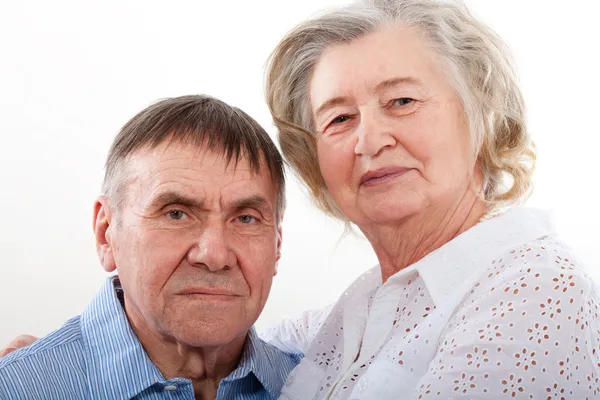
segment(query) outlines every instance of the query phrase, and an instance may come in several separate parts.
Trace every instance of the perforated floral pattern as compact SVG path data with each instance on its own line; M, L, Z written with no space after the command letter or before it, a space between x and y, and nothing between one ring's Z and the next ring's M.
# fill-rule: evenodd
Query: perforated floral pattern
M600 399L600 310L595 286L573 254L554 234L544 214L527 210L514 210L494 220L480 224L416 264L394 275L382 286L378 269L371 270L353 284L341 297L327 317L312 318L305 316L302 324L293 325L298 332L308 332L308 326L322 325L306 342L306 357L290 376L282 394L282 399L386 399L390 398L441 399L482 398L505 399ZM289 327L271 333L271 340L290 341Z

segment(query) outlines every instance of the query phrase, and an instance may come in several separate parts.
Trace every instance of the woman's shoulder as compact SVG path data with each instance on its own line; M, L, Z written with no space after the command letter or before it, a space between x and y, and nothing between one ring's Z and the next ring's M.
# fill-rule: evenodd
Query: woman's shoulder
M506 386L513 384L523 393L564 393L567 398L570 392L575 398L583 398L596 389L600 363L600 311L596 285L573 250L557 236L544 236L499 251L482 265L470 288L453 311L439 339L440 347L432 362L433 370L421 381L422 387L439 384L442 393L453 393L460 382L470 383L472 388L489 387L488 397L496 398L507 392ZM490 376L498 379L495 384L491 384ZM449 375L443 382L439 380L444 374Z
M577 289L590 289L594 282L589 275L584 264L577 256L571 247L566 244L560 237L553 235L539 238L513 247L500 252L487 266L483 275L480 280L480 284L486 282L496 284L500 281L509 281L518 277L524 287L529 282L539 282L535 287L549 286L553 290L559 291L564 293L575 288L576 284L585 285ZM513 291L519 289L515 287Z
M463 310L474 306L480 308L485 305L493 308L510 303L525 308L534 307L542 312L548 307L554 305L557 310L587 308L596 309L599 302L597 284L588 273L585 266L572 249L560 237L553 235L539 238L499 252L483 269L463 301L462 306Z

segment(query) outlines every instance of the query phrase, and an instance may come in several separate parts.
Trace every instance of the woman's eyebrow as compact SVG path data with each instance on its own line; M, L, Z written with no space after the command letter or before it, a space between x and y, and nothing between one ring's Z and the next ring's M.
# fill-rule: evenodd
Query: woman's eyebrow
M315 117L316 119L320 117L327 111L335 106L348 104L351 100L347 97L334 97L324 102L316 109L315 113Z
M413 77L392 77L394 78L387 79L377 84L374 91L379 91L383 90L402 84L408 84L420 86L423 86L422 82L418 79Z

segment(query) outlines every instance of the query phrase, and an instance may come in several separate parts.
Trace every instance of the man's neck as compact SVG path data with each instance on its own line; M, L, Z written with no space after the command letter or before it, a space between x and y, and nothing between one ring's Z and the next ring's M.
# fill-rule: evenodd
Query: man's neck
M196 399L215 399L220 381L225 378L236 369L242 355L247 335L236 337L233 341L224 345L200 347L194 347L178 342L173 338L160 335L145 325L144 321L133 307L127 307L127 301L125 301L125 310L131 326L137 337L151 360L160 371L165 379L182 378L191 380L192 382Z
M245 337L238 338L233 342L225 346L202 348L195 348L180 344L158 341L151 335L145 334L143 338L136 332L149 357L166 379L171 379L176 377L190 379L193 385L196 399L215 399L220 381L228 376L237 367L243 351L245 341Z

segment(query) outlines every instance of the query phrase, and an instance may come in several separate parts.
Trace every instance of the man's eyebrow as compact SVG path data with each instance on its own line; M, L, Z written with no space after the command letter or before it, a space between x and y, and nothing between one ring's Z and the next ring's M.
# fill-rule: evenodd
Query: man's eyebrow
M164 207L170 204L178 204L186 206L191 208L202 209L204 205L204 200L184 195L178 192L174 191L167 191L161 193L154 197L150 203L151 208L159 209Z
M268 200L262 195L257 194L252 196L239 199L232 202L228 204L228 207L234 210L240 210L248 208L252 208L257 209L264 212L272 212L273 208Z

